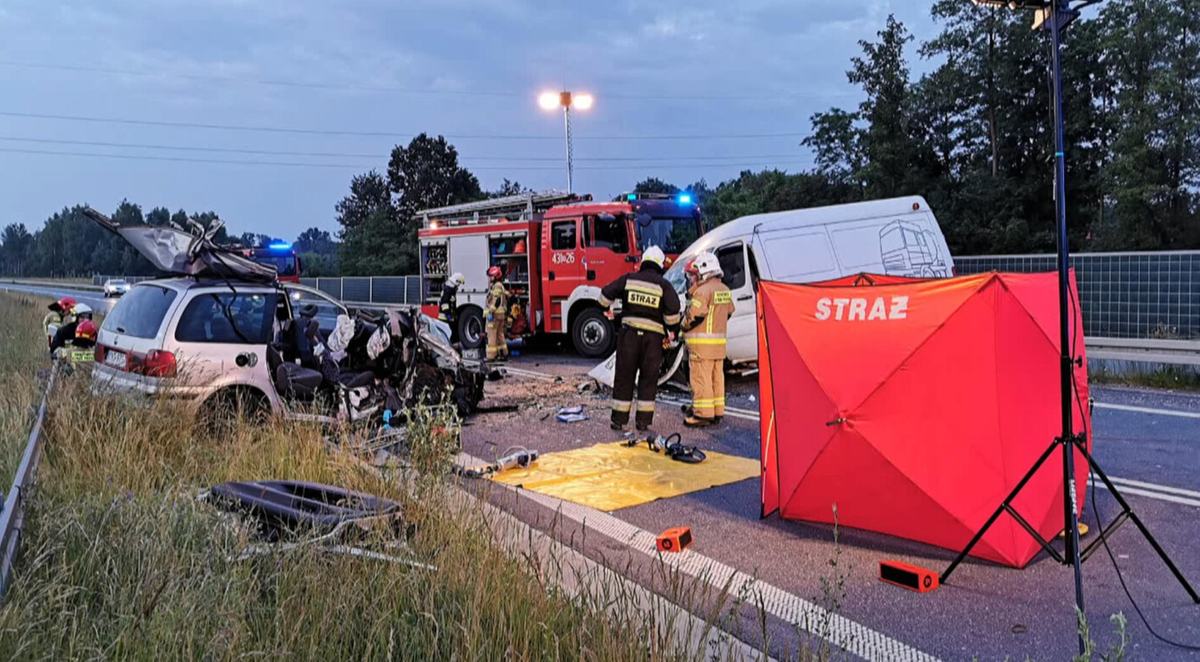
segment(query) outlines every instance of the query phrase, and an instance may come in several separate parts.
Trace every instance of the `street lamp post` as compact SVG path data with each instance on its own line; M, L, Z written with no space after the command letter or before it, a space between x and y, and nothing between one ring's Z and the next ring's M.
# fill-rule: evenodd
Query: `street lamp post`
M594 98L589 94L574 94L568 90L557 93L547 91L538 96L539 105L545 110L552 110L558 107L562 107L564 119L566 157L567 171L567 192L573 192L573 153L570 112L572 107L582 110L589 110L593 104Z

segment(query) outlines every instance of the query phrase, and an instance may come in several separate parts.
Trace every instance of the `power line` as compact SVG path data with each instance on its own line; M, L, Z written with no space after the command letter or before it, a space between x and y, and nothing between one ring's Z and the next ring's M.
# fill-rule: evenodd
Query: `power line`
M0 136L0 141L41 144L66 145L200 152L260 155L337 158L374 158L386 157L388 153L305 152L181 145L174 145L57 139L40 137ZM647 163L701 160L715 161L732 160L746 160L785 159L799 157L799 153L785 154L755 155L715 155L660 157L580 157L573 160L583 162L643 162ZM470 156L462 158L469 161L561 162L564 157L490 156Z
M0 148L0 153L10 153L132 160L177 162L232 165L337 168L365 170L378 166L348 163L294 162L249 160L214 159L170 156L139 155L12 148ZM788 165L811 166L812 161L782 161L766 163L760 161L740 163L733 162L670 164L635 164L616 166L582 166L578 170L623 170L630 171L696 169L730 167L755 168L767 168ZM560 171L562 166L518 166L462 166L472 170L523 171Z
M530 94L523 92L509 92L490 90L442 90L396 86L302 81L275 79L259 79L209 74L192 74L180 72L165 72L8 60L0 60L0 66L97 74L179 79L228 83L242 83L258 85L307 89L339 89L421 95L469 97L485 97L532 98ZM731 94L658 94L603 93L603 98L621 100L754 101L852 96L856 92L843 91L837 92L783 93Z
M325 129L303 129L278 127L166 121L124 118L104 118L98 117L0 111L0 116L96 123L155 126L179 128L315 135L334 135L368 137L412 138L415 134ZM637 141L658 140L706 140L729 139L794 138L810 135L803 132L788 132L784 133L742 134L704 134L678 135L574 136L574 140L633 140ZM504 134L459 134L455 135L441 134L450 139L546 140L561 141L561 136ZM436 132L427 132L437 136Z

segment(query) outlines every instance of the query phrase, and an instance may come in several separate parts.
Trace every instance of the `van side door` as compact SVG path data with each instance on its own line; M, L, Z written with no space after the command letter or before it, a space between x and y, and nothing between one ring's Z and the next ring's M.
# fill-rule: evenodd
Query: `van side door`
M735 310L729 319L727 331L727 358L733 363L754 360L757 353L756 307L753 278L746 253L747 248L741 240L718 247L714 252L723 271L722 281L731 290L734 302Z

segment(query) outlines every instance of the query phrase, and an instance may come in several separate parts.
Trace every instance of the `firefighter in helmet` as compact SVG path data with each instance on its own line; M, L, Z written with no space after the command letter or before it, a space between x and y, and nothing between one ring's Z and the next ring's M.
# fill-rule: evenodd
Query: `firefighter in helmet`
M447 279L443 286L439 302L438 319L450 325L453 333L457 316L457 294L460 287L465 284L465 278L462 273L456 272Z
M71 309L71 314L58 328L51 340L50 348L51 352L67 346L73 344L76 334L77 325L85 321L93 321L93 310L85 303L75 303Z
M718 259L709 251L697 256L685 270L690 282L689 299L682 325L689 353L690 382L693 398L692 408L684 422L687 427L704 427L720 421L724 414L725 402L724 375L724 361L726 357L727 322L734 309L731 290L721 282L722 272Z
M43 325L44 333L47 339L48 346L52 346L59 327L74 321L73 309L78 304L73 297L64 297L59 300L51 303L48 307L50 311L43 319Z
M639 431L646 431L652 423L664 345L680 322L680 302L675 290L663 276L665 257L660 247L652 246L644 252L639 271L627 274L602 288L600 304L609 308L617 299L622 300L621 328L618 334L611 418L611 429L626 432L634 399L634 388L636 382L636 426Z
M491 266L487 272L490 283L485 305L487 346L486 351L487 360L506 360L508 356L507 339L507 321L509 294L502 281L504 273L499 266Z
M74 328L74 336L70 344L57 349L56 356L62 360L72 363L91 363L94 359L94 349L98 333L98 326L89 318L79 319Z

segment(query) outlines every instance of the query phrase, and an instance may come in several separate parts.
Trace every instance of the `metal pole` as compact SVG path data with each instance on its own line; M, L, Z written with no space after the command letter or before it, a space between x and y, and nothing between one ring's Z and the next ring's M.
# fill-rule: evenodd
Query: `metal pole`
M1063 454L1064 521L1066 547L1064 556L1073 566L1077 610L1084 614L1084 604L1080 556L1074 462L1072 397L1074 364L1071 354L1070 338L1073 325L1069 310L1069 256L1065 196L1065 166L1060 49L1061 25L1067 14L1063 5L1066 0L1052 0L1049 12L1052 47L1052 63L1055 148L1055 168L1056 172L1054 194L1056 210L1058 254L1060 338L1060 387L1062 426L1061 446ZM1086 650L1086 643L1080 631L1078 644L1081 656Z
M563 105L564 112L565 132L567 167L567 193L573 192L573 154L571 133L570 112L570 105Z

